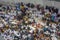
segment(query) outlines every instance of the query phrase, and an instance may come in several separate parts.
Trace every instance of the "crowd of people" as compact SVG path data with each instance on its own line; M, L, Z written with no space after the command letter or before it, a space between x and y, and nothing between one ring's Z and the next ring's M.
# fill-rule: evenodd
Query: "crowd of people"
M60 16L59 9L54 7L48 6L45 7L40 5L41 4L34 5L36 4L30 3L24 4L22 1L21 3L17 3L13 6L9 5L6 5L0 4L0 36L3 36L1 37L5 39L3 40L58 40L60 37Z

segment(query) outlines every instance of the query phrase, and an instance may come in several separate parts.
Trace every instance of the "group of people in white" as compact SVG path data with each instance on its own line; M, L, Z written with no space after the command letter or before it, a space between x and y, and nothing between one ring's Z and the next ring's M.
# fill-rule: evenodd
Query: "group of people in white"
M59 31L60 30L60 21L59 21L59 17L57 17L58 13L57 10L55 11L55 8L52 8L50 7L50 9L47 7L46 9L45 7L39 5L27 4L27 5L22 3L20 4L20 3L18 7L20 6L20 11L19 8L16 8L16 6L12 7L10 5L8 6L9 8L3 9L4 10L0 9L1 12L0 12L0 18L1 20L0 20L0 33L1 35L0 36L2 36L2 37L4 40L58 40L58 37L60 34L59 35L57 34ZM0 8L3 8L4 5L0 7ZM47 15L48 17L45 16ZM4 6L7 7L7 6ZM3 14L1 15L1 14ZM51 18L51 17L53 17ZM55 20L55 19L57 19ZM2 32L2 31L4 31ZM37 7L36 6L37 6ZM10 9L9 8L10 8ZM1 11L2 10L2 11ZM48 16L49 15L49 16ZM56 22L55 22L56 21ZM59 22L58 21L59 21ZM41 36L42 35L42 36ZM44 35L44 36L43 35ZM43 37L42 36L43 36Z

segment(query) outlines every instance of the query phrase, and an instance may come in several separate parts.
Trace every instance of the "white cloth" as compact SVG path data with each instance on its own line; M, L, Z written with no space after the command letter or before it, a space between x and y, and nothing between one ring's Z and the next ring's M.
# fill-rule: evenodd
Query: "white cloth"
M52 40L57 40L57 38L56 37L52 37Z
M3 27L4 26L1 22L0 25L0 27Z
M19 37L20 35L18 31L14 31L14 34Z

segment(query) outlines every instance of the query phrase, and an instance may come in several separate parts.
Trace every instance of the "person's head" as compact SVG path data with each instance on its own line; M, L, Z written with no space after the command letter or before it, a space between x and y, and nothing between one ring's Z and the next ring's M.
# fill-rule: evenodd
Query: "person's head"
M20 5L24 5L22 1L20 4Z
M39 32L42 34L44 34L44 31L42 30Z

